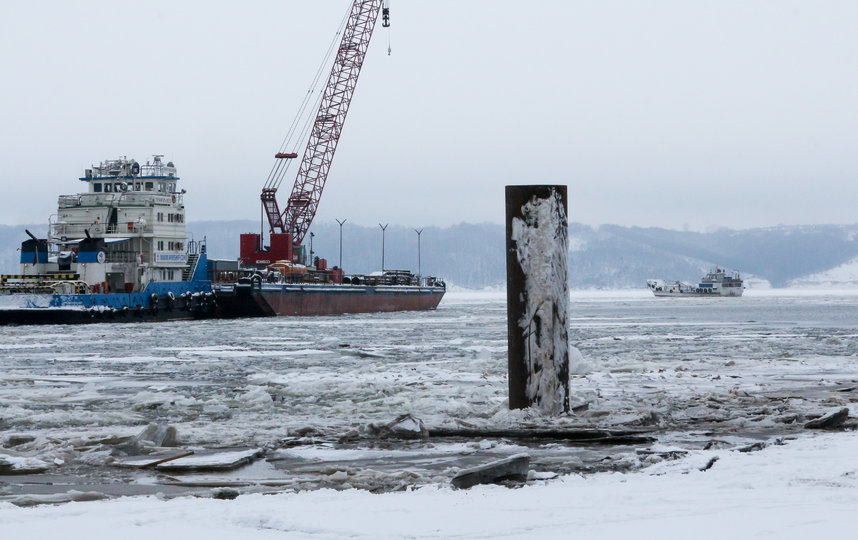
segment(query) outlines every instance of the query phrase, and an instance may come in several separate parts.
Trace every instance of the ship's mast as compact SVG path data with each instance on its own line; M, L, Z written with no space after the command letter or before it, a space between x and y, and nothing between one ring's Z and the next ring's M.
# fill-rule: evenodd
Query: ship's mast
M389 26L389 11L386 0L354 0L351 8L324 92L310 133L310 137L286 208L281 212L275 195L287 168L276 164L262 191L261 198L264 212L268 219L271 233L291 233L294 245L300 245L308 231L317 210L320 199L331 165L378 16L382 12L383 26ZM275 157L279 161L297 158L297 154L282 147Z

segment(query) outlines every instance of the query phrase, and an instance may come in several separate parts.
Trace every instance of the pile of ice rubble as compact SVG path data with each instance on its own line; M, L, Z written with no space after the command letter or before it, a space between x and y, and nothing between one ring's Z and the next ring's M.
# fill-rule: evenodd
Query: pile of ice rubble
M737 437L711 438L705 444L685 448L657 443L652 426L659 424L655 415L640 420L639 425L651 427L622 431L569 429L556 422L552 429L546 429L544 419L539 428L522 421L535 412L518 411L518 428L487 430L482 428L428 429L422 420L407 413L385 424L371 423L343 434L335 441L310 428L295 431L292 435L262 447L209 449L183 445L175 426L151 423L136 435L95 440L71 440L46 452L44 442L25 434L5 433L0 441L0 477L35 477L34 483L39 484L39 475L65 473L100 476L92 472L80 473L84 468L117 471L115 479L107 472L107 480L177 487L172 493L231 498L243 493L330 488L341 490L355 488L376 492L399 491L431 484L465 488L484 483L515 485L542 481L573 472L628 471L671 460L685 459L696 450L754 452L773 444L781 445L797 435L750 442ZM40 495L28 493L3 498L19 505L107 498L107 493L98 490L86 492L73 489ZM803 429L854 430L858 422L849 417L849 408L840 408L803 423ZM702 472L716 465L717 455L696 466ZM132 471L131 477L120 471Z

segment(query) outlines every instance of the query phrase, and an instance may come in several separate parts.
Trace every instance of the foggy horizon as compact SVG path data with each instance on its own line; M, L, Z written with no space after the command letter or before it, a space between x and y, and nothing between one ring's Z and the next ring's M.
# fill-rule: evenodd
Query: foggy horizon
M853 224L858 195L854 96L858 74L851 52L858 48L858 5L846 1L695 4L676 1L583 3L545 0L522 8L520 3L476 1L393 2L390 31L377 26L316 218L327 223L337 218L368 226L380 222L422 227L503 221L505 184L568 184L571 222L700 231L796 225ZM0 173L6 192L2 223L46 223L60 194L76 193L84 185L77 180L91 164L125 155L143 162L157 152L176 163L190 221L259 219L259 194L276 152L349 3L343 0L320 3L258 1L239 6L226 2L148 3L146 9L99 0L77 4L11 2L0 25L6 84L0 90L3 125ZM280 202L287 198L293 176L281 185Z

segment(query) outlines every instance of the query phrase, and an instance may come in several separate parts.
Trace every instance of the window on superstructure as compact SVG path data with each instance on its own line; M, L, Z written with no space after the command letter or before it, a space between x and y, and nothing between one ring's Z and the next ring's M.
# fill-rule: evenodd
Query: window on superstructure
M136 182L134 186L134 191L141 191L142 187L142 185L140 182Z
M159 251L163 251L164 249L164 241L158 241L157 244L157 248Z
M112 184L110 183L105 183L104 186L104 192L111 192L112 190Z
M158 184L158 191L163 193L164 192L166 191L165 183L162 182Z
M99 193L102 192L102 184L100 183L93 183L93 192Z

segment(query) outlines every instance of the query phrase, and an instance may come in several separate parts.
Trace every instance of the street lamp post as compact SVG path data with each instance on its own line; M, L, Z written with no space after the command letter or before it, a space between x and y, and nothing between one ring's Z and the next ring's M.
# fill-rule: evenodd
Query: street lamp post
M342 263L342 229L343 225L347 220L347 218L341 221L337 218L336 220L339 225L340 230L339 239L339 268L341 269L343 268Z
M309 266L314 266L314 256L313 243L314 233L310 232L310 262Z
M385 263L384 264L385 256L385 231L389 224L383 224L379 223L379 227L381 228L382 232L382 263L381 270L383 276Z
M421 235L424 229L423 228L419 229L414 229L418 236L418 283L422 283L421 260Z

